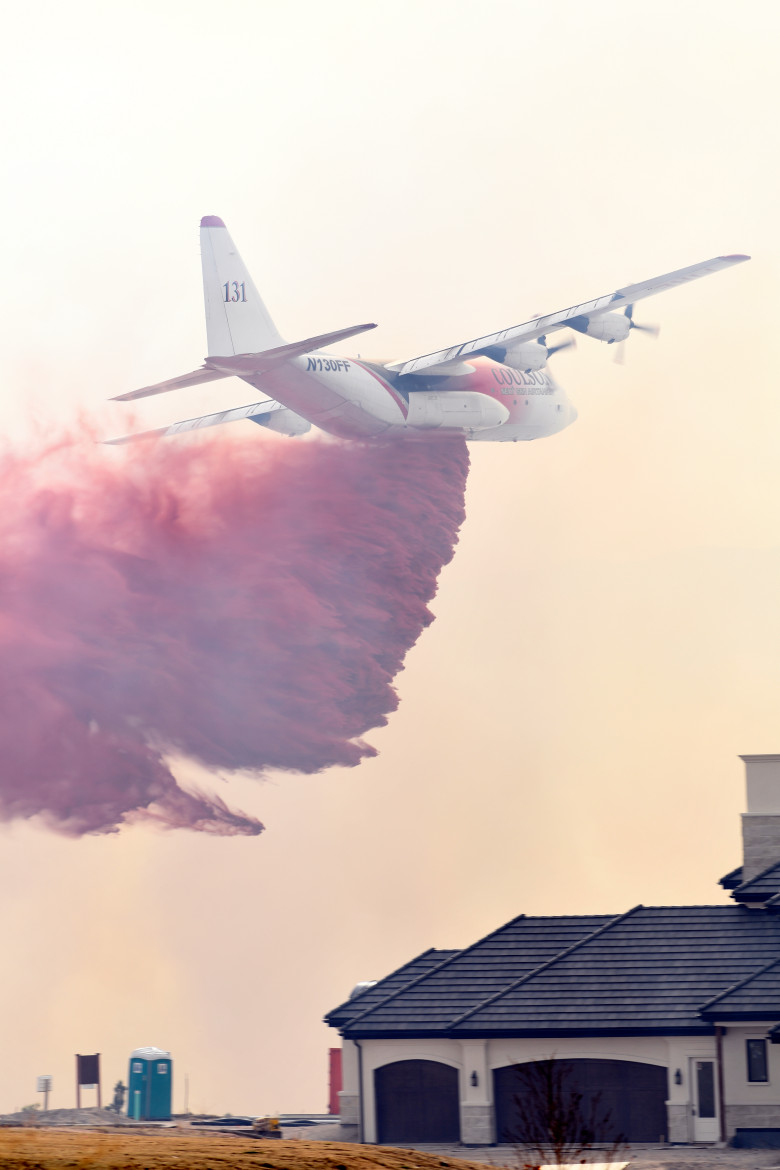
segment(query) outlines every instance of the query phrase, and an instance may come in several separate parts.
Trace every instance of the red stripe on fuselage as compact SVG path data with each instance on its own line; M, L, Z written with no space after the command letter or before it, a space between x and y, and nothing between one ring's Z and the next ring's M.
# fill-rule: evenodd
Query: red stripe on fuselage
M391 395L401 411L405 420L408 415L408 403L404 397L387 381L386 381L373 370L362 362L350 357L350 361L371 375Z

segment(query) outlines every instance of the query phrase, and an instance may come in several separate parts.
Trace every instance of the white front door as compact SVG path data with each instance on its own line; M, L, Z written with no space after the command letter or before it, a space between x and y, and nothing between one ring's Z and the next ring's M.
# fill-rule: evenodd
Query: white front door
M693 1123L693 1141L698 1142L716 1142L719 1138L719 1130L716 1073L716 1065L714 1060L691 1059L691 1071Z

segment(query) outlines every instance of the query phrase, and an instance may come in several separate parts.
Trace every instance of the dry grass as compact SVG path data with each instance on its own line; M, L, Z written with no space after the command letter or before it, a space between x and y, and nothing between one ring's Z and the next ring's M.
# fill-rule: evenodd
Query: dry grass
M9 1170L128 1170L288 1170L486 1170L483 1164L401 1149L329 1142L244 1139L214 1134L193 1134L175 1130L101 1133L54 1130L9 1128L0 1130L0 1166Z

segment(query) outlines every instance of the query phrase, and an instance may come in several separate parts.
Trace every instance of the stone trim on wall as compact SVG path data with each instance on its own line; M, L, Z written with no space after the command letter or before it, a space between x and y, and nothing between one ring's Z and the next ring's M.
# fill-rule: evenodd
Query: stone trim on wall
M769 1128L780 1129L780 1104L734 1104L726 1106L725 1112L727 1136L729 1139L734 1136L737 1128Z
M339 1122L341 1129L352 1129L357 1131L360 1126L360 1093L349 1093L341 1092L339 1095Z
M465 1146L483 1146L495 1144L493 1107L489 1104L470 1104L461 1102L460 1113L461 1144Z
M667 1110L668 1138L669 1143L676 1144L688 1144L690 1140L690 1105L686 1103L675 1103L667 1102L666 1106Z
M780 860L780 815L751 814L742 814L743 860L742 881L749 881L763 871Z

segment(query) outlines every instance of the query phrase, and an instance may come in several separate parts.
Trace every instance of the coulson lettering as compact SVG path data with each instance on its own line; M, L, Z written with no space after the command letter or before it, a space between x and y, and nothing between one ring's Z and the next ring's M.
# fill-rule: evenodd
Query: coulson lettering
M539 371L532 371L527 373L502 366L492 370L493 378L501 387L501 394L508 395L514 394L519 386L526 395L543 394L549 394L554 391L549 376Z

